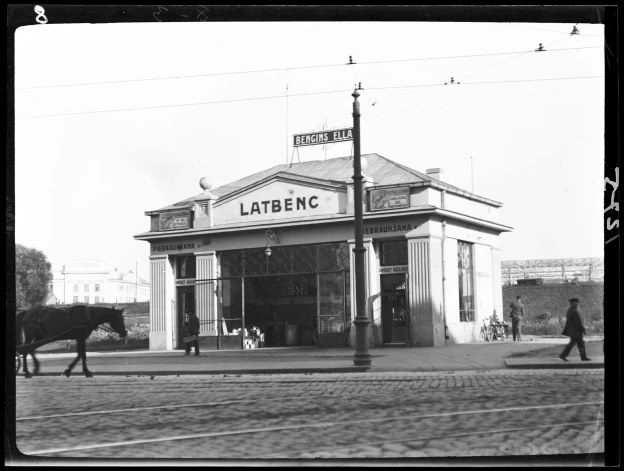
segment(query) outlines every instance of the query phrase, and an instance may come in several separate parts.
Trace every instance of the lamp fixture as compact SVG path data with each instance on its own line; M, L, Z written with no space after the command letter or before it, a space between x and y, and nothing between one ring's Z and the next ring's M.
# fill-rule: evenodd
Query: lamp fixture
M264 252L267 258L271 256L272 252L271 248L270 247L270 243L273 242L279 244L279 239L277 235L270 229L269 228L266 232L267 246Z

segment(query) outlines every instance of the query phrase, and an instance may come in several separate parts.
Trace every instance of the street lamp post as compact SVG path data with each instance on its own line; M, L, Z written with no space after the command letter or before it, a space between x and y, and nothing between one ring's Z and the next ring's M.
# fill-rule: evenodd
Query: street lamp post
M352 95L354 99L353 108L354 169L354 207L355 229L355 248L353 249L355 262L356 315L354 322L356 328L355 343L354 365L370 367L372 362L368 344L368 326L369 322L366 311L364 259L366 250L363 245L363 214L362 181L360 147L360 106L358 100L359 95L357 88Z

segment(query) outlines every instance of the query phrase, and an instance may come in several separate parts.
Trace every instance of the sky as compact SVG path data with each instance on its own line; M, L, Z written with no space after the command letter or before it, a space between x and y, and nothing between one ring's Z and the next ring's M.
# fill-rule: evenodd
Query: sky
M448 183L502 203L498 220L514 230L501 236L501 260L603 257L604 87L604 27L599 24L388 22L258 22L50 24L20 27L15 35L15 242L44 252L56 271L72 260L96 259L122 271L139 269L139 276L149 278L149 244L132 237L149 230L148 212L201 193L198 180L207 176L217 187L278 164L352 156L352 143L305 147L293 152L292 134L352 126L352 93L357 83L361 88L361 154L376 153L420 172L440 166ZM569 35L575 25L581 34Z

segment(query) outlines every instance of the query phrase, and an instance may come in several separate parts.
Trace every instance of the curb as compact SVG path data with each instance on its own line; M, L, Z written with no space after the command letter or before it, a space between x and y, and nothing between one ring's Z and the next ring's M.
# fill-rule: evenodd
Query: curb
M221 376L230 375L277 375L288 374L349 373L362 373L369 372L370 367L357 367L316 368L270 369L249 369L243 370L239 369L229 370L204 370L192 371L188 370L182 371L165 370L161 371L135 371L129 372L113 371L91 372L96 376L167 376L200 375ZM63 375L58 372L54 373L46 372L33 375L33 377L58 377ZM82 377L85 375L81 372L74 372L70 377ZM18 373L17 377L24 377L24 373Z
M507 368L512 369L593 369L600 368L604 369L604 358L594 360L589 362L573 361L564 362L560 360L556 361L550 359L538 358L526 358L520 359L508 358L504 360Z

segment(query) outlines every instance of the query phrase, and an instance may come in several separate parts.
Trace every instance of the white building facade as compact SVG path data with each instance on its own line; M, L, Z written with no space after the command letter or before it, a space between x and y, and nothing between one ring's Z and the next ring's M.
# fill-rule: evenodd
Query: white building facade
M116 269L112 270L102 261L92 260L80 260L70 262L63 266L63 270L53 272L53 279L49 286L49 291L52 295L48 299L48 303L61 304L77 304L122 303L145 302L149 301L150 287L149 282L132 272L121 272Z
M200 341L206 349L247 348L260 333L260 346L307 345L314 343L322 347L354 345L355 292L353 167L349 157L277 166L213 190L205 178L200 181L204 193L146 214L150 217L150 231L134 236L150 244L151 287L150 308L150 350L183 349L184 325L191 311L199 316L201 327ZM498 221L497 211L502 204L444 183L441 169L429 169L426 175L373 153L362 156L364 177L363 225L366 283L366 312L369 319L369 345L441 346L477 340L483 319L496 313L502 319L500 233L512 230Z

